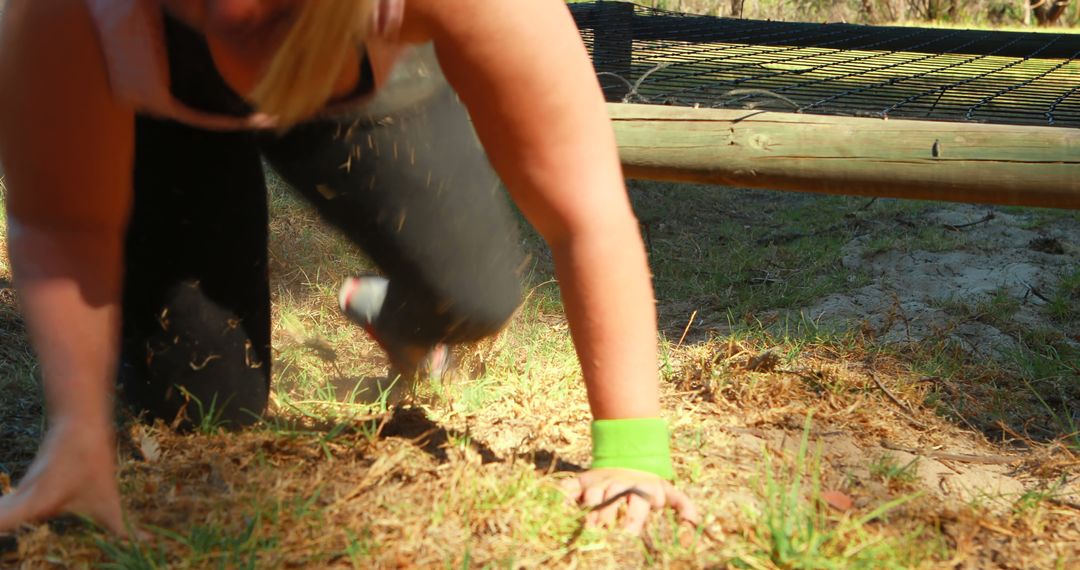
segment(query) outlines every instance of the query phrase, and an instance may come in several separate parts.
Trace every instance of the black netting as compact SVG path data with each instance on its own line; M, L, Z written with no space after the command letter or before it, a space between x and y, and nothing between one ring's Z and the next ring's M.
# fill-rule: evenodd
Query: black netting
M755 21L680 14L621 2L594 2L569 5L610 100L719 108L748 108L839 115L1080 127L1080 33L1012 32Z

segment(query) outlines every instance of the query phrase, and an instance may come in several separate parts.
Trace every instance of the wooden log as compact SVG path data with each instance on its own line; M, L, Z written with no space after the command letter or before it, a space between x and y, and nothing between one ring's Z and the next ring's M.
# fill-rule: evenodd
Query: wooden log
M746 110L699 109L653 105L609 104L609 113L612 118L626 175L635 178L841 194L1080 209L1080 129L826 116Z

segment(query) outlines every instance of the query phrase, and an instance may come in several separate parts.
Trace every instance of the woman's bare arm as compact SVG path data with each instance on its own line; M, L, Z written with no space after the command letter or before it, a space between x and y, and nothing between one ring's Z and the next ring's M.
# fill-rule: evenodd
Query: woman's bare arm
M559 0L460 0L453 2L422 0L412 4L432 4L430 30L446 74L467 105L485 149L519 206L551 246L595 418L657 417L658 412L654 302L644 249L624 186L614 138L597 80L564 3Z
M520 208L544 237L552 251L575 346L580 360L594 418L600 419L646 418L659 416L655 310L647 259L623 181L614 137L597 79L563 0L410 0L404 33L411 40L433 39L444 71L467 105L488 155ZM683 494L658 478L624 470L604 470L583 474L574 493L587 505L595 505L633 486L653 496L652 507L674 506L688 518L695 518L693 506ZM639 530L651 505L630 499L626 527ZM618 504L599 514L600 521L612 523Z
M113 99L93 24L82 0L9 0L0 38L0 105L0 158L6 171L9 252L20 303L40 364L46 395L50 429L34 463L14 494L0 500L0 530L10 529L22 521L41 518L69 510L87 514L116 531L122 531L114 475L110 397L117 356L123 236L130 204L134 114Z

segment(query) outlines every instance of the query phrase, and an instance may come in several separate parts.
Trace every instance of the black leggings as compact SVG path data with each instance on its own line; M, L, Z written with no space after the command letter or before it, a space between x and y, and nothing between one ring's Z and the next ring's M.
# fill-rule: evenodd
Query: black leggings
M476 139L464 108L445 84L401 109L379 108L379 114L307 123L280 137L253 133L216 133L144 117L136 120L135 201L127 238L120 387L125 400L151 416L172 420L186 403L187 416L194 422L213 409L219 420L233 426L253 422L266 408L270 377L270 301L267 268L267 199L261 156L333 225L369 254L390 280L389 294L376 326L417 344L470 342L499 331L521 300L517 270L521 262L514 221L506 199Z

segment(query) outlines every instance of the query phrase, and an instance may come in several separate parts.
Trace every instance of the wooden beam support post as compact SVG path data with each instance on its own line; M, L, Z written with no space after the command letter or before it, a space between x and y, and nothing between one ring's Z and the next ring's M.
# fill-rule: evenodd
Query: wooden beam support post
M840 194L1080 209L1080 129L826 116L746 110L704 109L651 105L609 104L624 169L629 178L688 182Z

